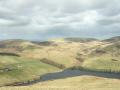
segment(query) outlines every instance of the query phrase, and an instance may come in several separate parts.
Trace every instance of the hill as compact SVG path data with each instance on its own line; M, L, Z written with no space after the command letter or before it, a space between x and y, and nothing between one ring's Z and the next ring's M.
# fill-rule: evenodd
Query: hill
M41 75L52 72L60 70L59 69L59 68L43 63L38 60L29 59L21 57L11 56L0 56L0 78L1 78L0 82L0 86L8 85L12 85L18 83L28 83L28 82L33 80L34 81L35 79L39 79Z
M104 41L114 43L112 42L116 42L120 41L120 36L115 36L117 37L113 37L108 39L102 40Z
M91 38L77 38L73 37L75 38L64 38L64 40L72 42L79 42L84 43L94 41L99 41L97 39Z
M10 40L0 41L0 76L1 80L0 84L1 86L3 85L16 83L23 82L28 82L37 78L40 78L40 76L46 74L50 72L57 72L61 70L71 69L80 69L101 72L120 73L120 41L119 37L115 37L105 40L100 40L88 38L82 39L84 38L67 38L52 40L40 42L36 41L18 40Z

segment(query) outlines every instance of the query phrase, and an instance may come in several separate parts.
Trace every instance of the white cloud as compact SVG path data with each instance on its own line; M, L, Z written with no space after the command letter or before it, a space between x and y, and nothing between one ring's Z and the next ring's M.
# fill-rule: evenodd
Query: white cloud
M22 34L19 34L25 36L23 37L34 35L37 37L39 37L38 33L41 35L47 33L47 37L52 34L51 33L58 31L57 35L60 31L61 36L63 36L62 31L67 37L67 32L68 34L68 36L76 33L76 35L81 35L80 33L85 31L84 36L85 35L87 35L85 33L90 33L94 31L95 32L100 32L97 27L103 29L102 32L107 30L108 33L110 31L103 27L107 26L109 29L115 28L114 24L118 24L119 25L120 20L119 15L120 17L120 7L119 5L120 1L118 0L1 0L0 3L0 33L2 34L3 32L2 30L4 30L5 35L6 34L9 36L14 34L16 36L20 33ZM111 23L114 26L112 27L111 28ZM68 33L69 30L72 33ZM117 31L118 31L118 26L116 30ZM112 30L113 32L113 34L115 30ZM24 33L28 35L23 35Z

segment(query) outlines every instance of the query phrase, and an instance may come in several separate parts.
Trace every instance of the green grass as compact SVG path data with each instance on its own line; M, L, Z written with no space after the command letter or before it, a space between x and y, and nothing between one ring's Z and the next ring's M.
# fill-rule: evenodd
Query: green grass
M89 70L96 71L109 72L120 73L120 62L119 58L114 58L110 56L105 55L107 56L103 55L105 56L102 56L90 58L86 60L85 61L82 66L84 68L88 69Z
M7 84L13 83L16 82L23 82L28 80L32 80L39 77L41 75L51 72L58 71L59 69L50 65L46 64L43 63L38 60L29 59L18 57L4 56L0 56L0 69L1 69L4 71L0 72L0 86ZM10 71L3 70L6 68L11 70L8 70Z

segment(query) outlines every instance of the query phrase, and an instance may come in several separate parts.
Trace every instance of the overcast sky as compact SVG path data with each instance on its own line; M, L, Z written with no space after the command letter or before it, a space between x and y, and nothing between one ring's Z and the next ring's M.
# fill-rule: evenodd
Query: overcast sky
M120 0L0 0L0 39L22 39L37 40L41 40L54 38L65 37L85 37L104 38L108 38L114 36L119 36L120 34Z

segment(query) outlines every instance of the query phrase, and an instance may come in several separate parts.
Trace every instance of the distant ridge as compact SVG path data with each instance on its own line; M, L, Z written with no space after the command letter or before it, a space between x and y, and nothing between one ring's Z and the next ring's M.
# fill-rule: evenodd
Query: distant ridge
M111 42L115 42L120 41L120 36L115 36L117 37L113 37L108 39L102 40L104 41Z
M25 42L29 42L35 44L39 44L40 42L40 44L44 43L42 44L46 43L44 44L53 43L55 41L63 41L76 42L82 42L86 43L84 42L98 41L102 41L111 42L115 42L120 41L120 36L116 36L116 37L109 38L107 39L101 40L94 38L87 38L73 37L59 38L57 38L53 40L37 41L30 40L18 39L12 39L4 40L0 40L0 46L2 44L3 45L8 44L6 45L13 44L19 44Z
M82 38L72 37L74 38L70 37L72 38L64 38L64 40L74 42L89 42L94 41L98 41L98 39L92 38Z

